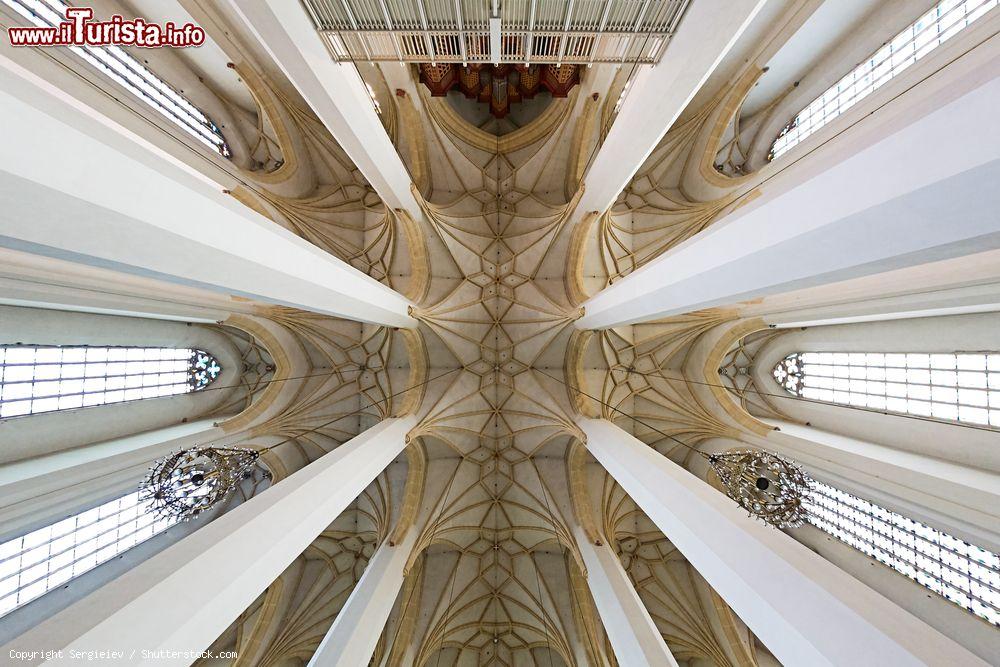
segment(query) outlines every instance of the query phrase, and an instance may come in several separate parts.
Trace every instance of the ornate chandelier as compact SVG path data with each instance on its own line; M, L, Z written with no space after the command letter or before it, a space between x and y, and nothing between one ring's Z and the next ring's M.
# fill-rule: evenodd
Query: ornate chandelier
M296 436L291 436L273 445L259 449L236 447L199 446L176 452L156 461L139 487L140 501L151 501L150 510L161 517L173 517L181 521L193 519L217 504L235 490L243 480L249 477L263 454L293 441L298 437L314 433L344 418L361 414L378 403L403 394L460 370L454 368L410 387L405 388L377 401L373 401L359 410L337 416ZM303 378L283 378L282 381ZM335 369L326 375L340 372Z
M752 449L738 449L725 452L708 455L708 461L719 477L728 495L752 515L778 528L793 528L801 526L809 515L802 501L811 489L811 480L798 465L786 458L774 453Z
M809 513L805 506L805 498L811 492L812 480L798 464L778 454L751 448L735 449L720 453L708 454L661 430L578 388L563 382L567 387L617 413L629 418L705 459L718 476L728 496L735 501L751 515L777 528L797 528L807 521ZM561 382L557 377L541 372L546 376ZM628 373L635 373L635 369L629 368Z
M140 487L142 501L151 501L151 509L162 517L170 516L185 521L195 518L230 494L252 471L260 456L258 451L246 448L198 447L179 451L155 462Z

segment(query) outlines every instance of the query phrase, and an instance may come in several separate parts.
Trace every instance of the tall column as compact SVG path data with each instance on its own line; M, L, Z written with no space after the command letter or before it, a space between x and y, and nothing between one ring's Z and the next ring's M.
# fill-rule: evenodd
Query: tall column
M979 53L920 84L769 179L759 195L686 241L584 302L585 316L574 323L581 329L608 328L860 277L1000 248L1000 189L993 186L1000 180L1000 130L994 120L1000 89L1000 55L987 47ZM940 79L947 81L948 88L942 93Z
M577 422L587 437L587 448L676 547L784 665L862 665L866 664L925 665L950 664L987 665L978 657L803 546L784 533L751 518L730 499L609 421L581 418Z
M309 662L309 667L351 667L368 664L404 581L404 568L416 542L419 530L409 529L402 543L392 546L386 540L381 544L369 562L361 578Z
M587 570L587 583L619 664L624 665L646 665L652 667L677 667L677 663L623 568L618 557L607 544L594 545L578 526L576 531L576 541Z
M322 38L301 3L284 0L230 0L233 8L282 70L389 208L406 210L416 221L423 217L423 213L411 190L412 179L376 112L366 85L357 72L354 65L334 61Z
M764 4L766 0L700 0L688 5L660 63L639 70L606 139L601 145L584 178L584 190L572 220L577 221L590 212L602 213L611 207L616 199L742 34Z
M1000 504L1000 473L980 467L966 465L921 453L907 451L826 431L810 426L779 420L771 420L780 430L768 432L765 437L750 437L760 445L790 457L817 474L817 478L994 552L1000 552L1000 526L995 518Z
M146 473L150 462L173 451L187 448L224 437L223 429L214 426L211 419L203 419L23 460L0 465L0 540L23 534L74 513L134 490L137 483Z
M0 57L0 126L18 129L4 139L4 159L0 167L0 247L111 269L126 274L158 278L177 284L355 320L397 327L415 327L417 322L408 316L409 301L395 291L225 195L204 177L104 118L96 118L65 100L43 82Z
M120 650L120 655L108 656L101 664L187 665L206 649L249 605L406 447L406 434L416 425L414 416L383 421L246 502L24 634L0 650L2 656L13 650L62 649L62 657L54 657L45 664L75 664L73 652ZM27 664L40 664L44 657L39 656Z
M161 280L130 275L127 280L117 271L0 247L0 305L149 318L197 323L214 324L225 319L234 312L253 312L255 303L206 290L183 286Z

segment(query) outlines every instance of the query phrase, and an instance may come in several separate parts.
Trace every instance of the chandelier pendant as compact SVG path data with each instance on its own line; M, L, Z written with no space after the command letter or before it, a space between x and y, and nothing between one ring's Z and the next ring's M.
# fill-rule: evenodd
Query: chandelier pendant
M249 448L195 447L168 455L155 463L140 486L140 500L151 502L151 510L161 518L170 517L185 521L195 518L227 497L252 471L260 457L260 452Z
M801 526L809 515L803 502L811 487L811 480L797 464L778 454L754 449L738 449L708 456L708 461L717 474L730 498L754 516L778 528L793 528Z

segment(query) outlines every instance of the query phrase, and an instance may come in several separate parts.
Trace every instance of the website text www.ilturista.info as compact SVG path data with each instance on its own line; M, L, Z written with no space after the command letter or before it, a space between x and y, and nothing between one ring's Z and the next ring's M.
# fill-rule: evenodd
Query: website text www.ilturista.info
M167 47L181 48L202 45L205 40L205 31L191 22L179 25L169 21L163 25L148 22L141 18L128 19L116 14L106 21L93 21L93 8L85 7L67 7L65 11L66 19L52 26L35 26L31 27L15 26L8 27L8 35L12 46L44 47L49 46L99 46L114 45L150 48Z

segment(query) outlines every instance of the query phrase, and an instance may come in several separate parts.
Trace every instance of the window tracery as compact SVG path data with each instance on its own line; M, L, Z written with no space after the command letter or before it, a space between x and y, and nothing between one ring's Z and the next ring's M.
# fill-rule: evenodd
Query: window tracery
M218 377L222 370L214 356L203 350L187 348L56 346L9 345L0 347L0 419L11 417L186 393L204 389Z
M958 353L796 352L779 361L771 372L775 380L791 395L831 403L996 427L1000 427L1000 352Z
M139 492L133 492L0 544L0 617L160 533L176 523L173 517L156 518L149 501L140 500Z
M227 158L231 158L231 150L220 130L210 118L190 102L187 98L118 46L86 46L67 47L73 52L108 77L128 90L150 107L203 144ZM53 27L65 20L65 10L69 5L61 0L0 0L9 7L38 27Z
M814 481L811 492L806 498L808 521L818 528L879 561L994 625L1000 626L1000 556L829 485Z
M779 157L906 69L997 6L999 0L942 0L876 51L803 109L782 129L772 145L768 160Z

